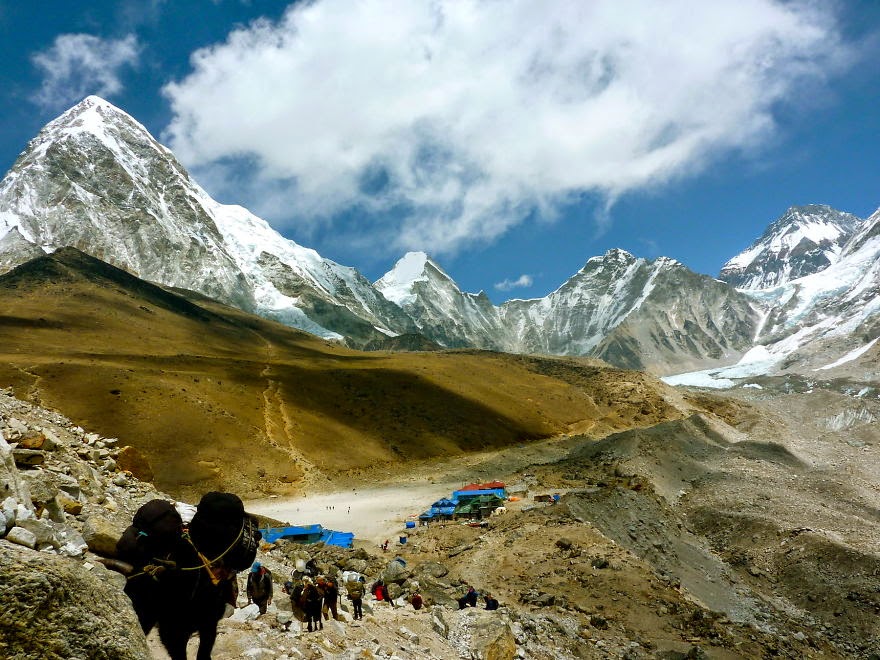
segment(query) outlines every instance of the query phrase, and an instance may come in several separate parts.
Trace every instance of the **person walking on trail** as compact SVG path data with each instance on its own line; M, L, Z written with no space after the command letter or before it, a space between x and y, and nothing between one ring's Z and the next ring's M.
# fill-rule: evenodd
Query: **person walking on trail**
M302 608L306 617L308 632L312 632L314 623L314 632L323 628L323 623L321 617L322 599L322 595L313 581L308 577L303 577L303 589L301 597Z
M348 596L352 603L354 620L359 620L363 618L362 605L362 600L365 593L365 582L363 576L357 580L353 580L345 583Z
M255 561L248 575L246 590L249 605L252 601L259 607L259 611L261 615L266 613L268 605L272 602L273 592L272 575L269 569Z
M339 592L337 583L335 579L327 576L321 575L318 579L318 586L323 592L323 605L322 612L325 620L329 620L330 613L335 620L339 620L337 605Z
M305 620L305 615L303 607L303 601L302 597L303 587L302 576L294 574L291 579L285 582L283 590L289 596L291 603L291 610L295 619L301 622Z
M422 596L417 592L411 595L410 601L414 609L414 610L418 610L422 608L423 602Z

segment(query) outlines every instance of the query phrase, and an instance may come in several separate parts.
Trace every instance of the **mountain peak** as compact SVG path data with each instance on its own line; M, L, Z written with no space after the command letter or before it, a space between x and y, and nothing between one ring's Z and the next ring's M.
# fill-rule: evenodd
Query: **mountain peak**
M763 235L744 251L726 263L721 270L720 279L738 288L749 289L760 289L775 286L822 270L839 260L843 246L861 224L861 219L851 214L838 211L826 205L791 206L782 216L768 226Z
M410 251L398 260L392 269L381 278L375 282L374 286L389 300L400 305L411 299L413 295L412 288L415 283L421 281L427 281L429 266L448 278L441 268L434 263L426 253L421 251Z

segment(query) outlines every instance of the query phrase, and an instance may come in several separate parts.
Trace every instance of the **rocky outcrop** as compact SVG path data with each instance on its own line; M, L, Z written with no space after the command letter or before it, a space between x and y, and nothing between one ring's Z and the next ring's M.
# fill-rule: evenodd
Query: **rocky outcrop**
M11 659L56 660L142 660L150 656L145 639L127 597L121 590L117 581L108 574L102 580L99 575L109 573L100 566L90 564L91 570L79 561L32 550L0 540L0 656Z

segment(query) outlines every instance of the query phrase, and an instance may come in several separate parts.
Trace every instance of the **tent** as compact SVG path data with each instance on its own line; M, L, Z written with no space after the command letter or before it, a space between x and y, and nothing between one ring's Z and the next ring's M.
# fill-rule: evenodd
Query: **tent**
M456 507L455 512L456 517L476 518L480 519L489 516L494 509L500 506L503 506L504 500L493 493L488 493L462 499Z
M437 518L443 519L444 518L448 519L453 516L457 502L453 500L445 498L442 498L432 504L429 510L419 515L419 519L424 520L431 520Z
M289 526L260 529L264 542L271 543L282 540L305 544L311 544L321 542L326 544L348 548L352 548L354 534L349 532L341 532L325 529L319 524L301 526Z

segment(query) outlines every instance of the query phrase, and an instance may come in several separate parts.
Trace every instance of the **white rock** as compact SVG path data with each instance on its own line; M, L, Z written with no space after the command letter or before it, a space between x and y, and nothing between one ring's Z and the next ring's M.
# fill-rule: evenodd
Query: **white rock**
M36 519L35 513L32 509L21 503L18 503L16 509L15 518L17 523L26 520Z
M260 613L258 604L250 604L243 608L237 610L230 618L231 620L238 621L253 621L258 617Z
M24 546L33 549L36 547L37 540L35 535L31 532L21 527L13 527L6 536L6 540L16 544Z
M13 497L7 497L0 506L0 510L2 510L8 526L10 527L14 526L16 519L16 514L18 503Z

